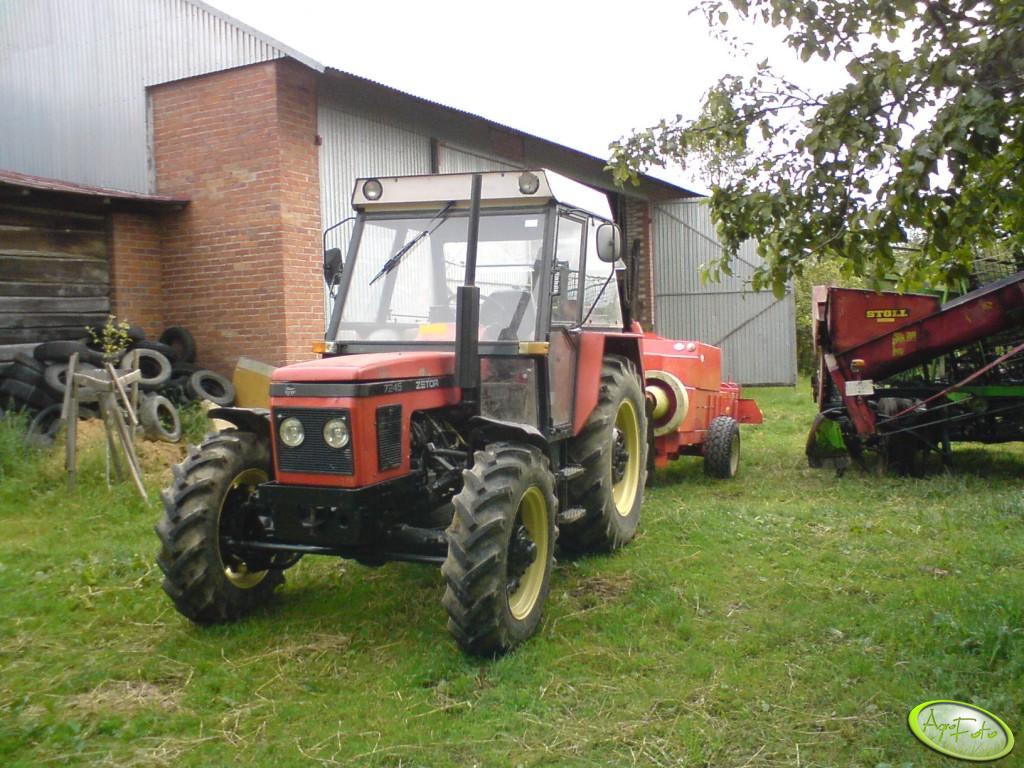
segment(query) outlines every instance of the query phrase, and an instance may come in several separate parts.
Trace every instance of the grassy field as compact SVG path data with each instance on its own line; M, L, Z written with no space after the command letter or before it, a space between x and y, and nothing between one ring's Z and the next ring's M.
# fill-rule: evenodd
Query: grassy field
M935 470L924 480L873 477L854 469L842 477L805 467L801 446L814 409L804 387L753 391L766 413L766 425L745 430L741 476L730 482L707 480L697 460L684 460L662 473L649 491L637 540L616 555L559 562L541 632L520 650L494 662L463 657L446 634L440 573L428 567L396 564L373 570L348 562L309 558L293 570L272 608L237 625L200 630L176 614L160 590L152 527L159 510L136 499L128 485L106 490L98 451L85 457L79 490L65 493L59 460L25 455L0 436L0 764L407 766L863 766L870 768L958 765L916 743L905 725L909 709L930 698L961 698L992 710L1024 737L1024 454L1018 449L959 448L953 474ZM153 499L165 476L166 451L147 457ZM1020 746L1002 764L1020 764Z

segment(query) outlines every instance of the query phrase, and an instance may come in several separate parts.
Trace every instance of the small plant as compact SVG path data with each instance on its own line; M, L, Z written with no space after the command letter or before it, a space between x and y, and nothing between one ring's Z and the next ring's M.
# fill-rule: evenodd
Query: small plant
M106 357L114 358L120 355L127 349L131 342L131 338L128 332L131 325L125 320L118 320L116 316L112 314L107 317L106 323L102 327L88 326L86 329L93 345L99 348Z
M179 408L179 417L181 422L183 439L184 443L198 445L210 431L211 427L205 411L200 402L191 402Z

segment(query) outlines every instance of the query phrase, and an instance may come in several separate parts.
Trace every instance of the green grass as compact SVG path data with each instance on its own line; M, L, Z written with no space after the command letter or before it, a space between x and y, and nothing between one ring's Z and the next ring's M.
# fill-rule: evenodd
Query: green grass
M348 562L309 558L294 569L271 609L233 626L200 629L180 618L163 595L154 563L156 505L144 506L127 485L106 490L99 453L85 456L78 491L66 494L59 460L0 460L7 473L0 491L0 764L431 766L957 766L914 741L906 726L907 711L928 698L960 698L990 708L1024 736L1024 580L1021 575L1024 454L1017 448L959 448L955 473L933 472L927 479L880 478L852 469L842 477L805 467L801 446L814 409L804 387L753 391L766 413L766 425L745 430L741 476L732 482L706 480L698 460L685 459L660 474L646 500L639 538L618 554L559 563L540 633L515 653L493 662L463 657L446 634L440 573L428 567L396 564L373 570Z

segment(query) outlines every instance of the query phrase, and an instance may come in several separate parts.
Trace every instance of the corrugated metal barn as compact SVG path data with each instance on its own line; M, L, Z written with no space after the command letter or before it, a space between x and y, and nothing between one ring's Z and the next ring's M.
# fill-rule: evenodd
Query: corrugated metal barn
M13 275L27 257L20 247L34 226L36 244L78 227L44 214L38 185L51 178L93 187L93 217L73 247L106 264L106 278L87 290L90 302L65 302L62 323L73 325L109 308L154 332L166 325L186 325L196 334L204 364L226 369L242 354L279 364L307 357L311 338L322 336L324 324L320 263L322 231L348 215L352 181L358 176L547 167L608 192L629 246L641 257L642 314L646 325L668 336L700 339L724 346L727 372L743 383L794 383L796 374L792 295L781 300L744 291L740 279L710 287L698 284L697 269L716 245L706 210L689 190L646 176L636 188L615 189L601 159L491 121L326 66L196 0L6 0L0 13L1 168L43 178L14 188L20 208L37 210L20 219L6 211L0 225L0 270ZM43 327L54 306L27 300L53 288L13 288L9 279L0 288L13 302L0 297L0 346L25 342L28 327ZM124 204L115 189L140 196L133 205ZM329 244L344 240L349 232L339 227Z

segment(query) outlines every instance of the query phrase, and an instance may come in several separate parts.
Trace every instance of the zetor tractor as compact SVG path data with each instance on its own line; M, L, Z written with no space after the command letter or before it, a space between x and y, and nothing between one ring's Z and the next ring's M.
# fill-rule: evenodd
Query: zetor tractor
M556 545L573 552L612 551L635 537L648 469L685 454L703 455L710 475L734 476L739 456L738 421L760 422L760 411L733 384L720 382L720 356L715 347L644 336L628 314L628 279L618 280L621 240L605 195L547 171L359 179L352 200L358 215L343 266L337 250L326 253L325 274L335 300L325 340L314 345L323 358L277 369L272 377L270 409L215 409L209 414L235 426L210 437L174 470L173 485L163 493L165 514L157 525L165 590L181 613L201 625L237 619L267 601L287 570L306 554L341 556L373 567L394 560L440 564L447 584L443 600L450 630L464 650L477 654L503 653L535 633L548 592Z

